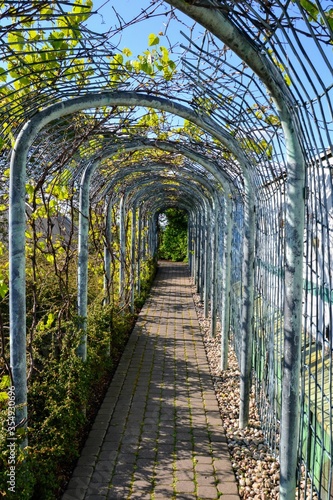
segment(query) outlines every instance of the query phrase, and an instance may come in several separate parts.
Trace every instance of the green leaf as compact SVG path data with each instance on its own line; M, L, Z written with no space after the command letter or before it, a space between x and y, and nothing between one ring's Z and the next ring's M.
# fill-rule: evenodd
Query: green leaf
M293 85L292 84L291 80L288 74L284 74L284 79L287 85L289 86Z
M47 323L46 321L45 328L50 328L52 325L55 319L55 316L52 312L48 314Z
M0 68L0 81L6 82L7 78L7 73L5 69L1 67Z
M313 20L317 20L317 19L319 12L319 11L316 5L309 0L301 0L301 6L306 10L310 17L309 21Z
M148 36L148 45L151 46L158 45L159 43L159 37L156 35L152 33Z
M9 396L8 396L7 392L0 392L0 402L8 400Z
M176 68L176 63L174 61L170 60L169 59L168 64L172 71L174 71Z
M125 48L122 50L123 54L127 57L130 57L132 54L131 50L127 48Z
M15 50L18 51L23 49L24 43L25 42L24 39L23 35L19 32L17 31L13 31L8 34L8 42L11 47Z
M0 298L4 298L6 295L8 291L8 287L6 283L5 283L3 279L0 279Z
M167 48L162 46L161 45L160 49L162 56L161 55L161 60L166 63L170 62L169 61L169 52Z
M5 375L1 378L0 383L0 389L7 389L11 384L10 377L7 375Z

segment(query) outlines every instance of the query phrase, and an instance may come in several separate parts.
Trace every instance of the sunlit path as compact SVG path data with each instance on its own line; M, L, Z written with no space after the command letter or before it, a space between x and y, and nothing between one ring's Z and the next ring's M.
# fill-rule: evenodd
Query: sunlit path
M192 298L187 265L162 262L150 296L141 313L86 443L62 500L96 498L119 499L218 499L223 493L223 499L234 499L239 498L208 365Z

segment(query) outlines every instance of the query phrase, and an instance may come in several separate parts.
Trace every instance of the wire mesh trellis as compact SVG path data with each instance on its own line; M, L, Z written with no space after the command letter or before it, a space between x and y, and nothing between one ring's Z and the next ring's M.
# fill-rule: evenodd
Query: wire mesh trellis
M332 370L332 310L331 293L332 287L330 230L332 181L331 171L332 129L332 9L328 3L313 2L310 6L298 1L288 5L276 1L269 8L262 2L238 3L211 2L210 7L225 10L241 32L251 36L258 47L279 66L290 89L294 95L301 125L300 134L307 167L307 180L305 190L305 202L307 206L304 254L303 295L301 418L299 459L306 469L306 486L321 498L329 498L332 494L332 394L331 390ZM197 42L190 41L187 50L195 62L184 61L184 71L193 79L201 82L195 91L199 97L209 96L217 109L212 111L217 120L234 129L236 136L243 140L256 137L257 143L267 144L267 148L254 166L255 184L259 188L256 231L256 262L253 357L257 399L266 436L273 450L278 450L278 438L281 413L281 383L283 356L284 245L287 169L283 159L284 142L274 106L265 89L257 85L252 71L241 63L231 65L208 35L200 48ZM232 325L236 346L240 322L240 314L237 308L237 301L233 298L232 307ZM234 276L239 269L236 253L233 260L234 278L233 297L240 296L241 278ZM242 234L235 219L234 240ZM248 143L251 155L254 148Z
M6 172L11 141L29 118L45 105L94 91L144 87L147 91L162 94L167 87L174 101L185 102L203 119L208 116L238 143L256 196L254 300L252 361L256 396L266 438L274 452L278 455L282 397L282 386L284 327L286 229L289 199L286 195L289 175L285 152L286 140L281 123L278 106L253 70L208 32L200 41L185 35L182 84L170 85L134 75L128 81L125 67L117 67L110 81L110 55L118 51L106 35L98 35L77 24L89 15L89 10L75 13L75 3L58 1L33 5L29 2L5 2L1 15L1 53L5 67L0 76L3 105L0 115L2 142L1 169ZM332 313L332 229L332 174L333 124L332 8L328 2L263 2L226 2L205 0L201 6L224 14L243 36L246 43L267 60L279 71L293 100L293 111L297 119L297 133L306 165L306 182L304 188L305 217L303 291L303 321L301 335L301 411L298 456L299 485L303 465L305 486L309 493L324 499L332 497ZM162 189L157 196L144 201L144 213L147 217L166 201L184 207L191 213L190 220L198 242L192 250L195 256L193 268L202 297L213 301L214 291L206 282L215 278L213 270L208 270L214 245L211 239L216 218L223 233L228 221L209 208L212 199L209 190L201 187L204 202L197 198L194 207L185 186L178 195L170 183L183 174L195 193L200 183L193 176L205 177L218 191L214 175L204 173L205 166L188 157L179 164L175 145L177 141L210 160L225 175L224 180L232 191L233 239L232 243L230 321L238 358L241 364L241 332L244 275L242 270L246 182L241 163L231 151L206 134L187 129L177 130L166 117L163 132L174 141L175 150L164 160L172 163L172 176L130 172L126 179L121 177L121 169L130 164L130 152L114 157L112 170L103 167L95 173L91 183L91 197L97 203L108 191L108 176L112 173L125 191L133 190L133 200L141 185L157 185ZM28 171L29 181L50 183L55 175L64 175L63 181L77 186L87 164L106 151L105 140L121 143L127 136L144 144L143 136L161 140L151 128L140 123L134 108L124 110L89 110L51 124L42 131L29 151ZM225 265L226 238L220 237L218 249L221 267ZM225 296L221 283L218 287L219 303L217 308L222 319ZM151 221L147 235L152 250L154 246L154 225ZM45 67L44 55L54 65L51 76ZM9 16L21 17L21 21L14 26L8 22ZM21 24L32 20L38 25L37 31ZM73 14L64 14L69 4ZM11 66L13 60L20 63L15 69ZM63 33L63 39L55 38L58 32ZM219 280L225 275L221 268ZM36 87L31 92L31 80ZM180 87L183 93L176 97Z

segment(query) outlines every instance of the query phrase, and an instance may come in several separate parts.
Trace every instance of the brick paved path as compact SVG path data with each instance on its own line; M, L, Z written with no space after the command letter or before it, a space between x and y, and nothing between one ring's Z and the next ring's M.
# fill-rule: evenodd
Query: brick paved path
M228 450L192 298L187 266L162 262L150 296L142 310L117 370L62 500L85 499L120 499L181 500L217 499L230 500L239 498L235 479L232 471Z

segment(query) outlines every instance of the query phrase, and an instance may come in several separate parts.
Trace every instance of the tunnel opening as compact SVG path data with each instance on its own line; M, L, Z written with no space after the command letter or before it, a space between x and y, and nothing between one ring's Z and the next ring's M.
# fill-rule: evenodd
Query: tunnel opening
M184 210L176 208L169 208L159 214L159 251L158 253L159 259L172 261L175 262L188 262L188 214Z

